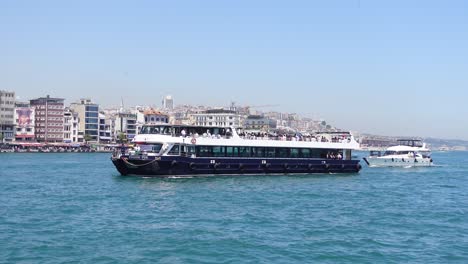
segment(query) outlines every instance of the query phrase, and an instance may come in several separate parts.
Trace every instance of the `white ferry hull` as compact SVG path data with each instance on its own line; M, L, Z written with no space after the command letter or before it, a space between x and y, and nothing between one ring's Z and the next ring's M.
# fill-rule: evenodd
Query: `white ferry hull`
M432 159L428 157L424 158L419 157L415 158L385 157L366 157L368 158L363 158L369 167L421 167L432 166L433 164Z

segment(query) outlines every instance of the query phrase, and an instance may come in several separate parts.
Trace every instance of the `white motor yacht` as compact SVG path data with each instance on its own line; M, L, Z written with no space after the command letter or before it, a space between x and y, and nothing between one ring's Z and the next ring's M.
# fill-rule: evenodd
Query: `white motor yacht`
M427 147L425 143L420 140L412 139L400 139L397 146L393 146L386 149L386 150L383 154L379 151L371 151L370 157L363 158L369 167L410 167L431 166L433 165L433 161L431 157L431 151Z

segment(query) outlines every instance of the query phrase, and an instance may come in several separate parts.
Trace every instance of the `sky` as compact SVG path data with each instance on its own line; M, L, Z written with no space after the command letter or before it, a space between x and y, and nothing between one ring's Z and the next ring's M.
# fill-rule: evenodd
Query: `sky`
M0 90L14 91L24 101L49 94L54 97L66 98L68 103L87 97L106 107L119 106L122 97L126 106L139 105L160 106L163 95L172 95L176 104L226 106L232 103L255 106L276 105L256 109L288 112L323 119L338 127L364 133L399 136L411 136L468 139L468 1L369 1L365 0L279 1L272 0L202 1L46 1L0 0Z

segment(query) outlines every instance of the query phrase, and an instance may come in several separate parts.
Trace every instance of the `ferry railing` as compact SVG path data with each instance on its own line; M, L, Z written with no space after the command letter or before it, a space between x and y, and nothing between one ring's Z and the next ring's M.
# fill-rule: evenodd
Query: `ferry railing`
M269 137L247 136L240 136L240 138L247 140L263 140L284 141L293 141L308 142L312 142L333 143L351 143L352 140L351 137L341 138L334 138L318 137L320 138L312 137L289 137L285 136Z
M342 137L327 137L323 136L315 137L304 136L300 137L280 136L264 136L244 135L240 135L239 138L246 140L261 140L284 141L292 141L311 142L334 143L352 143L352 136ZM229 139L233 137L229 136L209 135L196 135L194 136L190 136L182 137L187 139L194 138L200 138L221 139Z
M239 134L239 138L246 140L261 140L284 141L292 141L311 142L334 143L338 143L342 144L351 143L354 141L352 135L348 134L340 135L321 135L323 134L308 136L296 136L278 135L274 136L268 135L242 134ZM185 139L198 138L223 139L230 139L234 137L230 135L208 134L205 133L201 135L197 134L192 135L192 134L184 136L180 135L169 135L175 137L181 137Z

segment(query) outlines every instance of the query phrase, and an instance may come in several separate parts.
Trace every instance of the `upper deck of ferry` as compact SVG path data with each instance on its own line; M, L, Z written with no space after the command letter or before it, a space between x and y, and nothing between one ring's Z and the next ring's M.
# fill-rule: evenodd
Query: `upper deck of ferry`
M143 125L139 135L164 135L174 137L208 138L219 139L229 139L234 137L235 134L238 138L249 140L264 140L287 141L319 142L326 143L348 143L352 141L352 135L348 132L317 132L313 134L307 133L288 133L274 132L252 131L245 130L241 128L237 128L233 131L234 128L228 127L198 126L176 125L158 124Z

